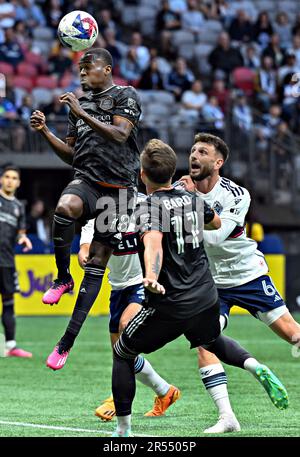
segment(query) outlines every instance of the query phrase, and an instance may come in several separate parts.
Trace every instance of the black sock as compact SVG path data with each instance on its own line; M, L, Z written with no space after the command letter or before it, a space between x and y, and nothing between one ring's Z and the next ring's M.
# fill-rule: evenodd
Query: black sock
M105 268L91 263L85 265L85 273L84 278L80 286L78 295L72 316L69 323L66 331L59 344L59 348L64 351L69 350L72 346L87 316L97 297L101 287Z
M54 244L55 258L58 271L58 279L63 280L70 279L70 273L69 269L70 265L70 259L71 245L74 237L75 229L75 219L57 214L55 214L53 219L52 232Z
M5 337L6 341L16 340L15 339L16 323L15 319L14 310L14 299L15 298L12 297L8 298L2 298L3 305L2 318L2 322L4 329Z
M229 365L232 365L244 369L244 361L253 356L249 353L234 340L224 335L220 335L209 347L206 347L207 350L213 353L223 362Z
M118 355L114 348L113 355L112 387L112 391L116 410L116 416L126 416L131 414L131 409L135 394L136 388L134 364L135 366L135 358L123 358Z

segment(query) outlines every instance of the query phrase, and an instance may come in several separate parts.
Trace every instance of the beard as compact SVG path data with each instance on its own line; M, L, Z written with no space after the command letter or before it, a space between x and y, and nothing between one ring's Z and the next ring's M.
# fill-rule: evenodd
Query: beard
M210 170L207 168L203 169L200 169L198 173L199 174L194 174L194 173L190 168L190 177L191 177L193 181L202 181L211 176L211 170Z

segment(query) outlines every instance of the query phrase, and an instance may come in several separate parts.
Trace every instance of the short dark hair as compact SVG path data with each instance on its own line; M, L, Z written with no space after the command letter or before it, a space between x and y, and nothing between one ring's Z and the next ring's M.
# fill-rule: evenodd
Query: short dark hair
M174 176L176 169L176 165L177 159L176 155L174 151L169 145L158 139L153 139L148 141L143 150L141 156L141 165L147 176L150 180L154 183L162 184L167 182Z
M3 169L1 175L2 176L8 171L14 171L18 173L20 179L21 173L20 168L14 165L6 165Z
M217 152L218 152L223 156L224 162L225 163L229 156L229 149L225 142L219 137L208 133L197 133L194 138L194 144L198 142L201 142L209 144L214 146Z
M85 60L88 56L92 56L95 60L99 59L101 60L107 65L113 66L113 60L112 56L109 51L104 48L92 48L85 52L85 53L81 58L81 60Z

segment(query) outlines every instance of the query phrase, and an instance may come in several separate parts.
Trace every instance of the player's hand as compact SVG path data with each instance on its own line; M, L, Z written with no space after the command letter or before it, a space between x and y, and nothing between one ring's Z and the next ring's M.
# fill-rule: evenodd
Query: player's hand
M193 181L189 175L184 175L186 176L182 176L179 181L187 191L191 192L195 192L196 190L196 189L195 185Z
M30 239L25 235L21 235L19 238L18 243L20 245L24 245L23 252L27 252L31 250L32 250L32 244Z
M60 98L60 102L63 104L67 104L72 112L75 116L79 117L82 115L83 111L77 98L72 92L68 92L66 93L61 95Z
M30 118L30 125L33 129L37 130L41 130L45 125L46 119L44 113L38 110L35 110L32 114Z
M165 295L165 290L164 286L159 283L158 282L158 281L153 279L143 278L143 284L145 288L151 292L156 294L160 294Z
M84 268L86 264L88 259L89 251L90 244L86 243L85 243L81 245L80 248L78 255L78 261L81 268Z

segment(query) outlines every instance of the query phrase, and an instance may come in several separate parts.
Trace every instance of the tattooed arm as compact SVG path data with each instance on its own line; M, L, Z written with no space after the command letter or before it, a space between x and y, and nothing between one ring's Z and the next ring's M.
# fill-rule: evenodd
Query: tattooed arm
M145 277L143 280L144 285L147 289L153 293L157 293L164 294L165 290L163 286L157 282L160 272L162 264L163 256L162 242L163 234L158 231L154 230L145 233L143 237L143 241L145 248L144 254L145 272Z

